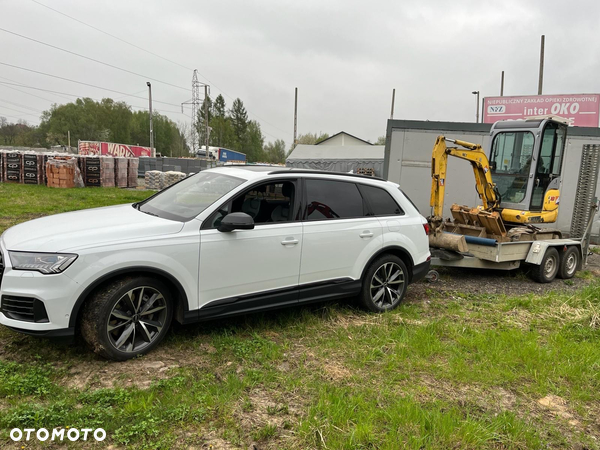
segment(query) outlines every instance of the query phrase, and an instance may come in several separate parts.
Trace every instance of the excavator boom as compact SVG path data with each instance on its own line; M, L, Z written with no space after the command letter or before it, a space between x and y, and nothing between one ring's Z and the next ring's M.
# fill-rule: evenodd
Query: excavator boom
M448 139L443 136L438 136L432 154L432 184L430 205L433 209L433 217L442 217L443 213L444 199L448 156L453 156L470 162L474 173L476 184L476 189L483 205L483 209L490 212L499 207L500 199L490 173L488 159L481 146L477 144L470 143L465 141ZM446 142L450 142L464 148L451 147L447 147Z

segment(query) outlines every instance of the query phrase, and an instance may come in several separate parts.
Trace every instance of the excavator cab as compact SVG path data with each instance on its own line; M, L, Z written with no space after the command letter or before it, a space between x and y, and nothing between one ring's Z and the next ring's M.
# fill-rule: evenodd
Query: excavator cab
M490 172L500 197L500 207L502 218L507 223L551 223L556 221L558 213L560 177L568 124L563 118L537 118L520 121L501 121L494 124L491 130L491 142L489 160Z

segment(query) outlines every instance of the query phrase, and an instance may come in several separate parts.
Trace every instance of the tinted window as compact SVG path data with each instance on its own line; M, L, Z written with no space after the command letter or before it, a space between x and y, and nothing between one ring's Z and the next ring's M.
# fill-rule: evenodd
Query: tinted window
M323 180L306 179L307 206L307 219L310 221L343 218L353 218L365 216L365 210L362 197L357 187L354 183Z
M369 204L372 214L376 216L391 215L403 215L404 212L392 197L386 190L372 186L360 185L360 190L363 195Z
M208 228L217 228L226 215L233 212L243 212L250 215L254 219L254 223L258 225L260 224L278 222L287 222L292 220L293 209L292 210L295 191L294 182L282 182L266 183L255 186L224 205L214 214L208 220L209 225Z

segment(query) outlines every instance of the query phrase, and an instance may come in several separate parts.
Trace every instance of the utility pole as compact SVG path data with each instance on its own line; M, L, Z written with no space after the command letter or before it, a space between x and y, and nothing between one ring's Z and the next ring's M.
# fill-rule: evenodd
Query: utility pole
M199 89L202 84L198 81L197 70L196 68L193 73L192 84L192 99L181 103L182 114L184 112L183 105L192 104L191 123L191 127L190 134L192 155L197 156L200 145L200 140L198 130L196 126L198 119L198 113L201 107L200 100L200 93Z
M479 123L479 107L480 91L474 91L471 93L477 96L476 99L477 102L476 107L476 123Z
M501 83L500 92L500 96L503 96L504 86L504 71L502 71L501 76Z
M70 130L68 130L68 149L69 149L68 151L70 152L71 145L70 142Z
M204 106L205 128L205 146L206 154L208 157L209 153L209 131L208 100L209 100L208 85L204 85L205 98L204 102Z
M394 115L395 97L395 89L394 87L392 95L392 99L391 110L390 119L393 119Z
M293 147L294 149L297 144L297 114L298 94L298 89L296 86L295 91L295 96L294 117L294 129L293 142L292 149Z
M538 95L542 95L543 86L543 82L544 60L544 55L545 39L545 35L542 35L541 38L540 60L539 77L538 91Z
M151 83L147 81L147 85L149 89L149 116L150 138L150 143L151 151L153 155L155 154L154 149L153 125L152 102L152 98Z

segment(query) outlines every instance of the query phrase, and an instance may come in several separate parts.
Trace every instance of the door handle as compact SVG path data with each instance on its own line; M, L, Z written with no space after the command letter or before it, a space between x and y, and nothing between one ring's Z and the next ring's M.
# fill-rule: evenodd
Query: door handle
M374 234L371 232L367 230L368 231L363 231L359 236L362 238L368 238L373 237Z
M288 238L282 241L281 240L281 244L285 246L288 245L295 245L299 243L298 239Z

